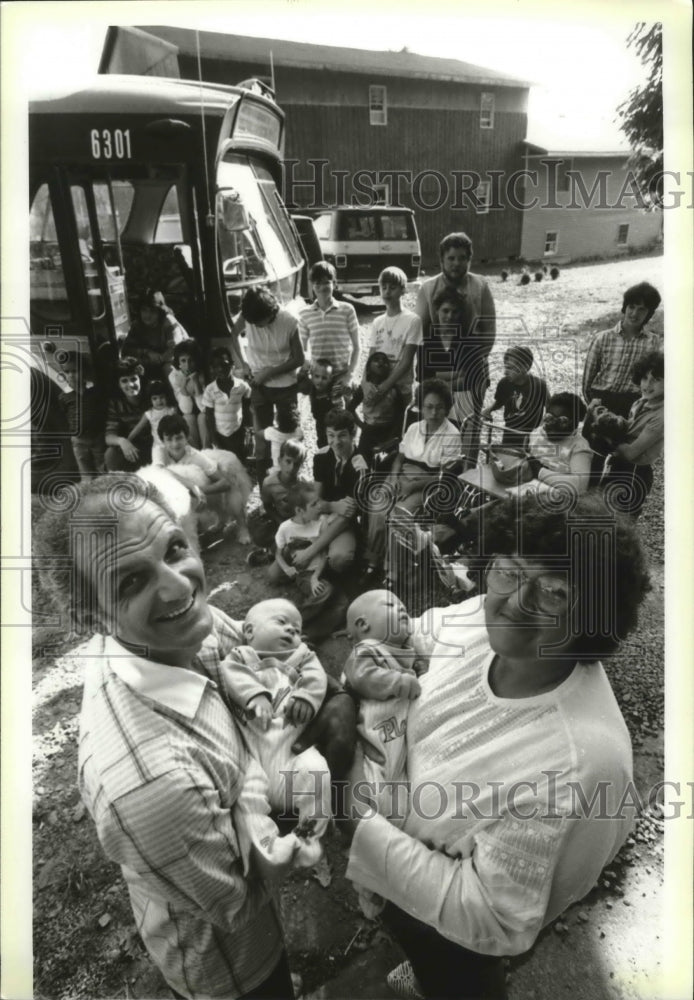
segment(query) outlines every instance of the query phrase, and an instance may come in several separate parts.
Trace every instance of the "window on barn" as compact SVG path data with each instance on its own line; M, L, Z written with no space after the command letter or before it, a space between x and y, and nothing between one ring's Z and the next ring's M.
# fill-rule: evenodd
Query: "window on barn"
M620 246L625 246L628 244L629 228L629 224L623 224L618 226L617 245Z
M482 181L475 191L475 196L477 201L476 210L476 214L488 214L490 210L491 198L491 181Z
M488 92L482 92L481 96L480 113L480 128L485 129L494 129L495 94Z
M370 125L387 125L387 95L385 86L375 85L369 86L369 101Z
M558 231L547 231L545 235L544 256L554 255L557 253L558 239Z

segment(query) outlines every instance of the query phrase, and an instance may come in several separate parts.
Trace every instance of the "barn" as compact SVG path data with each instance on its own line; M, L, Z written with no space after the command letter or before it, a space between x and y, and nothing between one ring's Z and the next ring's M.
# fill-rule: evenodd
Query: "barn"
M233 85L249 77L267 77L286 116L285 163L285 200L290 207L301 208L384 202L414 208L422 247L422 267L430 272L437 266L439 241L446 232L464 229L473 239L476 262L514 259L521 254L522 210L509 195L509 180L524 167L529 82L456 60L423 56L407 51L373 51L160 26L136 28L138 38L126 36L132 29L110 28L100 72L127 72L126 45L144 52L144 40L156 38L161 44L160 57L153 54L151 40L147 52L148 72L171 72L172 54L176 54L181 78L198 79L198 46L203 80ZM140 65L128 71L145 72Z

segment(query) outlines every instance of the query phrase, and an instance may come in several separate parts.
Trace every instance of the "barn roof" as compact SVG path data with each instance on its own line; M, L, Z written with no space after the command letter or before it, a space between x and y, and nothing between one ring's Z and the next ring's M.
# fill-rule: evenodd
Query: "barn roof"
M389 51L348 48L268 38L261 38L206 31L199 31L201 57L210 59L258 62L269 72L271 52L274 66L314 70L327 70L356 73L367 73L373 76L419 78L502 87L529 88L530 82L506 75L497 71L454 59L425 56L407 50ZM180 53L187 56L197 56L196 32L192 29L166 26L142 26L140 30L150 33L178 47Z

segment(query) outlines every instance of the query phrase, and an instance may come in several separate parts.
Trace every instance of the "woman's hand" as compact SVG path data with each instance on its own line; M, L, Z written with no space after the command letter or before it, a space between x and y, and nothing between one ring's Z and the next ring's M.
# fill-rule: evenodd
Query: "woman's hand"
M284 715L286 722L292 725L297 726L308 724L314 716L314 709L308 702L301 698L291 697L284 709Z
M137 462L139 458L139 452L136 446L126 438L119 438L119 446L126 460L130 462Z

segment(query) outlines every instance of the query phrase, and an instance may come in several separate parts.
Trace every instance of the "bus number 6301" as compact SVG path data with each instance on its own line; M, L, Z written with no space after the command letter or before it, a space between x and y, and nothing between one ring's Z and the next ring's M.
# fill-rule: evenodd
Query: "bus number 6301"
M92 129L90 134L92 155L95 159L132 159L130 130Z

